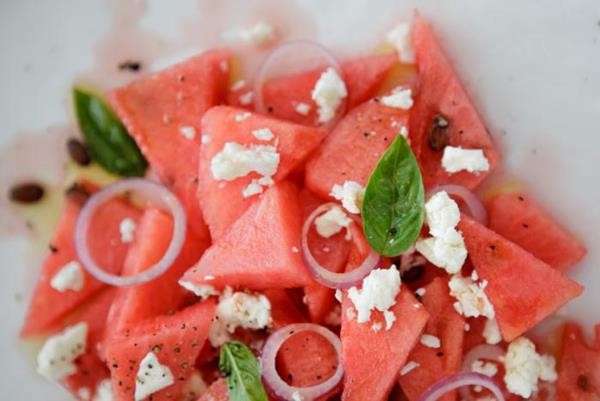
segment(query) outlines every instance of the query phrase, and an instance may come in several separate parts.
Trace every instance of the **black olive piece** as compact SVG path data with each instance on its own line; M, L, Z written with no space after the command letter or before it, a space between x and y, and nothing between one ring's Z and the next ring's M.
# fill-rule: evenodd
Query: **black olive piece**
M40 184L33 182L25 182L27 183L18 184L12 187L9 191L9 198L14 202L28 204L37 202L43 198L45 191L44 187Z

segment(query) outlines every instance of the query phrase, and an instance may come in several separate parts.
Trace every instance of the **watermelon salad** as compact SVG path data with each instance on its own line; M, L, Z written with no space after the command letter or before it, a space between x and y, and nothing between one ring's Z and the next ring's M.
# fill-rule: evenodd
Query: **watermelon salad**
M35 363L38 374L60 385L81 401L249 401L286 400L401 401L533 400L600 401L600 324L592 341L578 324L564 317L563 307L582 293L583 287L568 275L587 252L582 242L548 214L525 189L490 183L501 162L500 152L429 24L417 13L411 22L399 23L375 52L340 61L322 45L304 41L286 43L272 49L255 77L241 77L233 50L212 49L159 72L140 75L129 84L100 94L77 86L72 95L83 140L69 140L69 154L80 165L96 164L112 174L112 183L104 185L82 176L67 182L63 205L21 332L22 340L44 339ZM13 189L12 198L18 202L43 201L43 189L29 182ZM273 29L261 23L247 36L258 45L272 44ZM543 322L563 316L563 325L543 336L535 329Z

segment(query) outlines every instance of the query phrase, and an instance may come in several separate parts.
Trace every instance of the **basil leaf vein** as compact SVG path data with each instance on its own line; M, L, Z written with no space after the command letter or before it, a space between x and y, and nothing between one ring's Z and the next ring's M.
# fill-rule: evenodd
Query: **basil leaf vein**
M221 348L219 363L219 369L227 376L229 399L232 401L269 401L264 387L262 383L258 361L250 349L242 343L237 341L231 341L224 344Z

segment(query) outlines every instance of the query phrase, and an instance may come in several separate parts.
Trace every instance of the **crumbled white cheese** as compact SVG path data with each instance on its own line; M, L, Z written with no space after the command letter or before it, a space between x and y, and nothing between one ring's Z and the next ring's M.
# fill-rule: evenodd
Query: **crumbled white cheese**
M420 339L420 343L425 346L427 347L436 349L441 347L441 343L440 339L436 336L425 334L423 334Z
M195 284L189 281L183 280L179 280L179 285L191 292L202 299L205 299L211 296L215 295L219 295L219 293L214 287L210 285L200 284Z
M215 279L215 276L213 275L205 275L204 278L205 281L211 281Z
M480 172L488 171L490 167L489 162L482 149L464 149L459 147L445 146L442 161L442 165L446 172L450 173L454 173L465 170L471 173L475 173L476 174Z
M194 127L190 126L183 126L179 128L179 133L185 138L189 140L193 140L196 136L196 130Z
M221 151L215 155L211 161L211 170L213 178L217 180L225 180L230 181L245 176L251 172L256 172L263 176L273 176L277 171L280 160L280 156L275 147L267 145L258 145L247 147L235 142L227 142Z
M60 381L78 371L74 361L85 352L88 330L88 326L86 322L81 322L73 326L68 327L62 332L48 338L37 356L37 372L48 380Z
M299 248L295 246L292 246L291 250L293 254L294 253L299 253Z
M197 401L199 397L207 391L208 387L206 383L203 379L201 374L198 370L194 370L185 384L182 390L182 397L181 401Z
M386 331L395 319L394 313L388 310L396 303L396 298L400 291L401 280L399 271L394 265L388 269L373 269L368 276L363 279L362 286L360 290L355 287L351 287L348 291L348 296L354 305L358 313L357 320L358 323L364 323L370 320L372 310L378 310L384 313L386 320Z
M409 373L420 366L420 364L416 362L412 361L408 361L400 371L400 376L403 376Z
M396 87L391 94L384 96L380 98L380 103L388 107L406 110L410 109L413 106L412 91L410 88L400 87Z
M82 268L79 262L75 261L71 261L64 265L51 279L50 286L56 290L62 293L68 290L75 291L81 290L84 284L84 276Z
M239 96L239 101L241 105L249 105L252 103L254 95L252 91L249 91Z
M321 123L326 123L333 119L343 99L347 97L348 93L344 82L335 70L331 67L321 74L312 91L311 97L318 107L318 121Z
M425 295L426 291L426 289L424 288L418 288L415 292L416 295L420 297L423 297Z
M304 401L304 397L297 391L294 391L292 394L292 401Z
M141 360L136 377L135 383L135 392L134 397L136 401L142 400L154 393L155 393L175 383L174 378L172 373L168 366L160 364L159 360L154 352L151 351Z
M348 307L346 310L346 316L348 320L354 320L356 317L356 312L353 307Z
M120 223L119 227L121 242L126 243L131 243L134 239L137 226L134 220L130 218L124 218Z
M502 339L501 333L496 319L488 319L485 324L483 332L483 336L488 344L494 345L500 343Z
M534 344L528 338L520 337L509 344L506 355L503 359L505 370L504 381L509 392L519 395L524 398L528 398L538 389L538 380L553 382L556 381L557 377L554 358L548 355L540 355L536 352Z
M235 81L230 88L231 91L237 91L243 88L246 84L245 80L241 79L236 81Z
M295 105L295 109L298 114L305 116L309 114L311 107L309 104L302 102L300 102Z
M455 310L460 314L466 317L473 317L484 316L492 320L495 316L494 309L487 296L484 291L485 283L475 283L471 278L463 277L459 274L452 276L448 284L450 289L450 295L457 299L454 305Z
M86 387L81 387L83 388L78 389L77 394L80 401L90 401L91 395L90 389Z
M456 202L450 198L446 191L441 191L436 193L425 203L426 219L426 224L428 225L430 234L435 237L442 237L449 230L456 227L460 220L460 211Z
M251 117L252 115L252 113L248 112L244 112L237 114L234 116L234 120L237 122L242 122Z
M263 186L260 185L256 179L254 179L242 190L242 194L243 198L247 198L254 195L261 194L263 191Z
M110 379L104 379L97 385L95 395L92 401L114 401L115 397L112 388L112 384Z
M201 137L201 142L202 144L206 144L210 143L211 138L210 135L206 134L203 134Z
M266 45L272 42L275 38L275 29L270 25L264 22L258 22L253 26L240 32L240 36L242 40L255 46L261 47Z
M400 135L405 138L408 142L410 145L409 134L408 130L406 126L402 126L400 130Z
M362 204L362 200L364 196L365 188L356 181L345 181L342 185L334 184L330 193L330 195L341 202L343 207L349 212L355 214L360 214Z
M387 310L383 312L384 319L386 323L386 325L385 329L388 330L392 327L394 322L396 321L396 317L394 313L390 310Z
M498 371L498 367L494 363L481 360L474 360L471 366L471 371L485 375L489 377L492 377L496 375Z
M371 330L375 332L379 332L382 328L383 327L382 323L378 323L373 323L371 327Z
M401 22L392 29L386 36L387 41L395 47L398 53L400 60L405 63L410 63L414 62L414 50L412 45L411 30L411 25L407 22Z
M444 269L450 274L457 273L462 268L467 256L467 252L463 237L455 228L449 230L441 237L431 237L424 239L420 239L416 242L415 246L418 252L422 254L426 259L436 266Z
M256 138L263 141L269 141L273 139L274 135L272 131L268 128L261 128L263 129L252 130L252 135Z
M339 206L335 206L315 219L315 224L317 233L324 238L328 238L340 232L344 228L348 229L352 221Z
M342 290L338 289L336 289L334 295L334 296L337 301L341 303L342 301L343 295Z
M233 292L230 288L226 288L221 296L217 307L215 319L209 332L209 340L213 347L218 347L230 339L230 334L234 332L238 327L255 330L263 329L269 326L271 322L271 305L267 297L261 294L253 295L242 292Z

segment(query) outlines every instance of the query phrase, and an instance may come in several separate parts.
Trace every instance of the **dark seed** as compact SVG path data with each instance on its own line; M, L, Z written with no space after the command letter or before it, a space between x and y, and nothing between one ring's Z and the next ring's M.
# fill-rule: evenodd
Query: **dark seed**
M577 387L583 391L586 392L591 392L590 385L588 377L584 374L582 374L578 376L577 381Z
M419 265L413 267L402 274L402 280L406 282L413 282L418 280L423 276L424 272L425 269L423 265Z
M127 70L133 72L137 72L141 70L142 66L141 62L137 61L125 60L127 61L120 62L118 66L119 70Z
M90 195L88 191L78 183L75 183L69 187L65 192L65 196L75 201L82 203L86 202Z
M51 253L56 253L58 252L58 248L54 245L51 242L48 246L49 249Z
M524 197L522 196L518 196L518 200L522 202L524 201Z
M489 246L490 250L495 251L496 247L495 245L491 245Z
M72 138L67 141L67 148L69 155L74 162L81 166L87 166L91 163L91 159L88 152L86 146L82 142L74 138Z
M447 119L441 115L436 115L433 119L430 129L428 139L428 143L430 148L435 151L440 151L444 149L448 144L449 140L448 132L449 123Z
M9 197L12 201L20 203L34 203L40 200L44 196L45 190L39 183L30 182L16 185L10 189L9 193Z
M270 105L267 109L268 113L272 113L274 112L274 108L271 106Z
M526 223L524 223L521 225L525 228L528 228L530 226Z
M439 350L436 354L436 356L441 357L445 354L444 353L440 351Z

